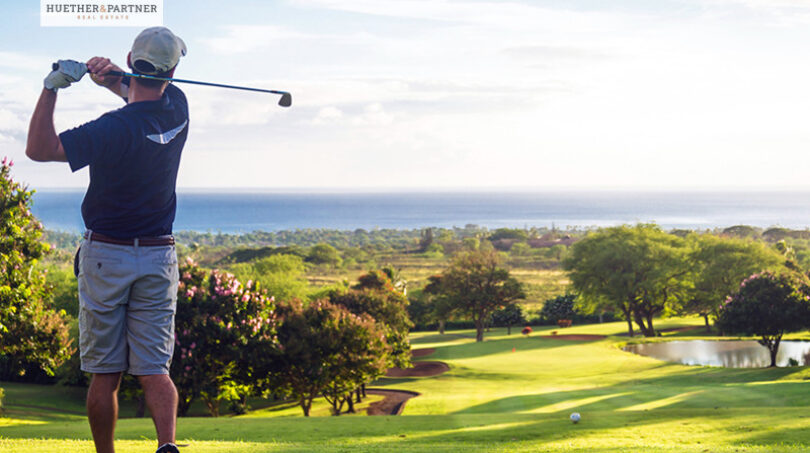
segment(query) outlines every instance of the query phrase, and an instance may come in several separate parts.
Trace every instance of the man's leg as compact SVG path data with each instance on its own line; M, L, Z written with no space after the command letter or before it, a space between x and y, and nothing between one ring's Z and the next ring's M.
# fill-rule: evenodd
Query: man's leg
M105 374L93 374L87 397L87 408L89 421L97 453L114 453L114 433L118 412L118 405L117 394L121 378L121 372Z
M175 442L176 424L176 414L178 402L178 395L174 385L169 375L155 375L137 376L144 391L146 404L149 409L153 419L157 433L158 441L158 445Z

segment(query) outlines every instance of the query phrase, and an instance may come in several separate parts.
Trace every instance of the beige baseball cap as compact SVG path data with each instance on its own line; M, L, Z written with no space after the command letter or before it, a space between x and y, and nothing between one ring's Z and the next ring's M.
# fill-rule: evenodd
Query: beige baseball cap
M166 27L157 26L145 29L136 37L131 50L131 64L136 71L143 74L154 75L168 71L176 66L181 56L185 56L187 51L186 44Z

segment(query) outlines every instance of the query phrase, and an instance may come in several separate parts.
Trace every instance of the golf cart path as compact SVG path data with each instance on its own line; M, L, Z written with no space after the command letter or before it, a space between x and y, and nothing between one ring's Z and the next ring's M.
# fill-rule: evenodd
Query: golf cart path
M384 389L372 389L366 389L366 394L379 395L385 396L382 400L370 404L367 410L367 415L401 415L408 400L420 395L418 392L404 390ZM425 377L436 376L447 372L450 368L446 363L438 361L414 361L411 368L391 368L386 373L386 377ZM421 349L411 350L412 358L429 356L435 352L435 348L425 348Z
M384 389L376 389L370 388L366 390L366 394L377 395L384 395L383 399L379 401L371 403L367 409L367 415L401 415L407 401L412 398L420 395L420 393L411 391Z

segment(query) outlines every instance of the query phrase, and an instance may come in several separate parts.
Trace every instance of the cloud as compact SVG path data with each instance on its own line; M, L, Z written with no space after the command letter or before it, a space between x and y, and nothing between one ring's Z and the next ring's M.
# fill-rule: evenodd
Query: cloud
M26 132L28 125L27 123L19 113L15 113L6 108L0 108L0 131L9 132Z
M462 24L492 25L505 27L540 30L603 29L611 27L615 19L629 14L617 15L609 12L596 10L586 11L576 11L567 7L561 8L547 8L514 1L497 2L493 1L404 0L291 0L296 5L312 8L322 8L377 16L416 19Z
M5 51L0 51L0 68L5 68L17 70L34 71L43 72L43 77L47 73L47 69L52 62L48 57Z
M343 118L344 114L341 110L333 106L328 106L320 109L315 117L312 121L312 123L317 125L322 124L333 122L339 120Z
M501 53L509 57L524 60L528 59L533 60L544 60L548 59L559 60L570 60L597 59L608 58L611 54L603 50L592 48L565 46L547 45L526 45L506 48L501 50Z
M200 41L212 51L221 54L248 53L287 42L291 39L299 39L307 36L284 27L269 25L227 25L218 28L223 33L218 36L207 38L201 38Z

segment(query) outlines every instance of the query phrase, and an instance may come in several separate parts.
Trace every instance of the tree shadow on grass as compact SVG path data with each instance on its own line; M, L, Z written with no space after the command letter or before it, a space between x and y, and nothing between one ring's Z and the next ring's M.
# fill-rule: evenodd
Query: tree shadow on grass
M436 348L436 350L430 357L431 360L460 360L474 358L480 358L492 355L508 353L512 353L513 350L521 352L530 350L549 349L582 344L587 342L579 341L553 340L536 337L524 338L517 337L513 338L501 338L476 342L449 345Z
M629 379L611 385L591 388L509 396L460 410L456 414L473 414L515 412L550 412L573 409L581 410L638 411L662 409L707 409L737 407L798 407L808 405L810 399L804 396L809 385L803 382L777 381L781 377L791 374L793 370L784 368L747 370L697 367L693 369L672 370L663 376ZM681 366L668 364L661 368Z
M411 342L412 345L417 346L422 344L441 343L452 341L460 339L475 339L475 332L471 333L464 334L460 333L449 333L428 335L414 339Z

